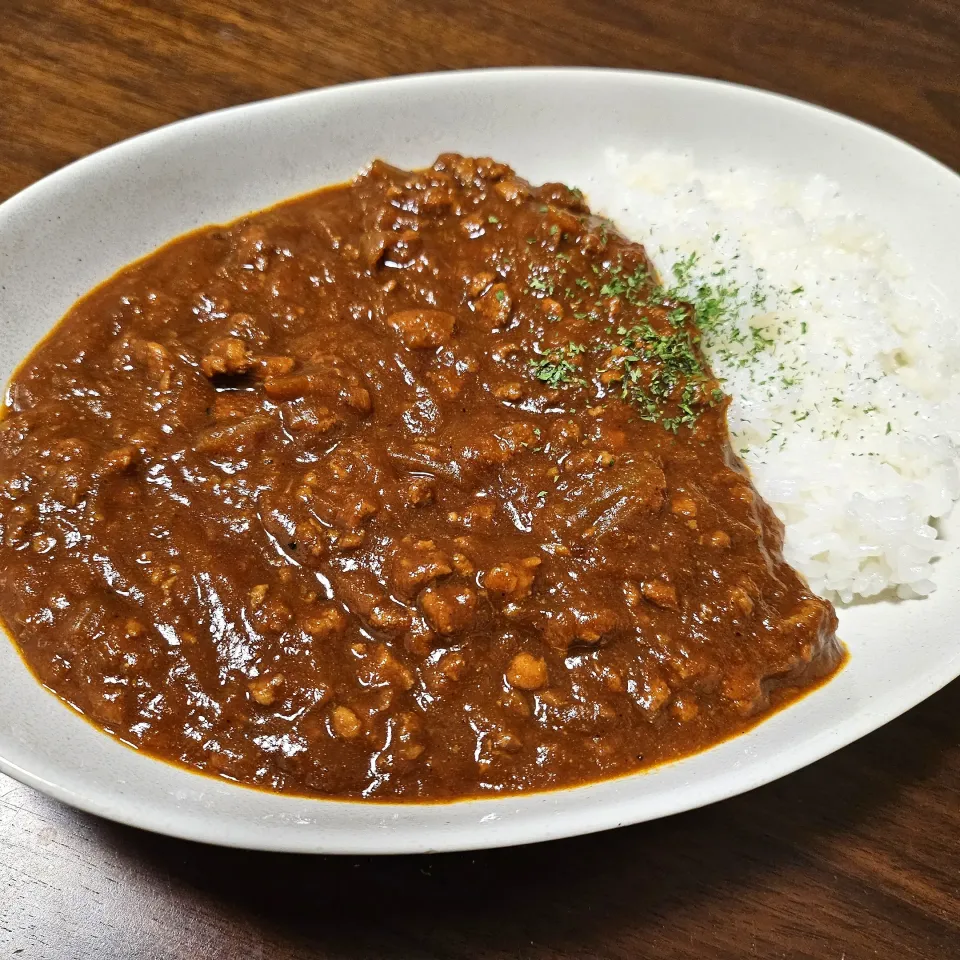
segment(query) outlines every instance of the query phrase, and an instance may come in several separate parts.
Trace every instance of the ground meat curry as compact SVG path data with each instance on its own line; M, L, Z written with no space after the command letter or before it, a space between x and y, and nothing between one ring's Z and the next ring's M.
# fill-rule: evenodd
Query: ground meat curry
M836 670L841 658L834 613L781 558L782 530L729 447L723 393L702 359L692 310L661 288L643 250L589 212L579 192L555 183L535 189L498 162L443 154L431 169L408 173L378 162L356 180L175 241L112 278L77 305L14 377L0 434L0 613L38 679L102 728L151 754L239 781L281 791L390 800L436 799L574 785L683 756L732 735Z

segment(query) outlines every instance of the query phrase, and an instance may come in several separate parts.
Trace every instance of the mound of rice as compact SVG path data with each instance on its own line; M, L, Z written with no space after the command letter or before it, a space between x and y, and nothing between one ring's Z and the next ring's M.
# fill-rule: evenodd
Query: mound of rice
M732 399L729 418L734 445L751 470L756 486L786 525L786 556L818 593L844 602L893 590L902 598L928 595L935 587L933 562L943 545L931 521L946 515L960 494L957 460L960 437L960 348L944 306L920 286L877 229L846 207L836 186L819 177L798 184L761 169L699 170L690 156L659 153L631 157L611 152L606 157L607 174L587 189L594 208L612 218L620 229L646 246L663 278L697 303L709 321L703 346Z

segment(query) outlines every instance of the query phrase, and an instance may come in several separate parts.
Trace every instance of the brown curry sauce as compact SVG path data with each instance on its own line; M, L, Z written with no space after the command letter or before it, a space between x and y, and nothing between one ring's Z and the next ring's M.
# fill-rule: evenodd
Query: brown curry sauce
M578 193L556 183L533 189L500 163L443 154L431 169L410 174L377 162L359 179L178 239L114 276L78 303L14 376L0 433L0 612L36 677L100 727L154 756L268 789L327 796L420 801L566 786L619 775L698 751L742 731L832 674L843 660L833 612L782 559L782 529L729 447L724 398L700 354L692 310L659 288L643 249L591 214Z

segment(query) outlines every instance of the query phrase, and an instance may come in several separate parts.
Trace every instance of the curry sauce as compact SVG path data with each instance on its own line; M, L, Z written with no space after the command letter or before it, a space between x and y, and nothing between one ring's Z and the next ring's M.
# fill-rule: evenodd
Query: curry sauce
M244 783L294 793L387 800L428 800L551 788L611 777L694 752L737 733L831 674L842 661L834 612L782 559L782 526L758 496L728 442L726 398L701 355L693 310L662 288L644 251L590 212L580 194L558 183L534 188L498 162L443 154L429 170L406 173L378 161L354 181L182 237L122 271L77 304L14 377L0 431L0 612L36 677L106 731L153 755Z

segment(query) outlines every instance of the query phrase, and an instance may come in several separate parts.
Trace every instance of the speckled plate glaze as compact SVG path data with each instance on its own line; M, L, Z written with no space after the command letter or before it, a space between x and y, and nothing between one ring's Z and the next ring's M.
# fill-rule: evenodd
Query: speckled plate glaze
M936 282L949 302L959 302L960 176L887 134L822 109L763 92L701 79L636 72L549 69L480 71L408 77L326 89L209 114L148 133L85 158L29 188L0 207L0 375L4 379L77 298L120 267L186 230L231 218L325 184L346 179L377 155L401 166L423 166L444 150L496 156L534 181L562 180L587 186L601 168L603 148L693 150L699 163L760 164L796 178L821 173L841 184L847 199L885 229L921 276ZM940 590L925 601L863 604L840 611L840 634L851 650L850 664L835 680L745 735L691 758L626 778L558 792L441 804L393 805L318 800L268 794L181 770L140 754L96 730L35 682L11 644L0 638L0 770L71 805L124 823L189 839L248 848L323 853L404 853L495 847L587 833L676 813L741 793L796 770L870 732L926 698L960 673L960 553L952 549L939 565ZM948 524L947 541L956 541L960 522Z

